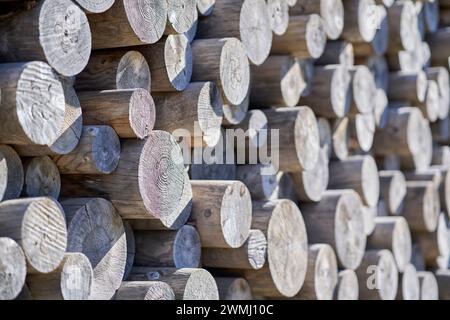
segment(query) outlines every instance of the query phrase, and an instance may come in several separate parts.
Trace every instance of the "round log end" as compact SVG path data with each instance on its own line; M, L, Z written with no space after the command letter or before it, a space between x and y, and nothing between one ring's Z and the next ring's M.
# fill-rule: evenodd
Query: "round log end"
M331 300L333 297L333 293L337 284L338 278L338 269L336 256L332 247L326 244L316 244L311 246L310 250L317 250L317 254L315 263L314 278L314 286L316 298L319 300Z
M439 117L440 103L439 88L437 82L433 80L429 80L426 95L425 103L425 107L426 111L424 115L430 122L434 122L438 120Z
M412 244L411 235L408 224L405 218L401 217L395 217L395 224L392 236L392 252L396 261L398 270L403 273L412 256Z
M287 2L284 0L268 0L267 2L270 24L272 31L277 35L281 35L285 33L287 29L289 21L289 11L288 13L289 8Z
M196 3L196 0L167 0L167 10L168 20L172 27L177 33L181 34L188 31L193 25L197 19L198 15Z
M403 300L419 300L420 296L420 285L419 280L416 269L412 264L408 264L405 268L401 276L401 285L398 286L399 292L397 296Z
M344 9L343 5L342 0L336 0L326 1L322 0L320 7L320 14L323 20L325 30L328 38L334 40L338 39L342 32L344 27Z
M183 300L219 300L219 295L217 285L213 277L207 270L201 269L180 269L178 272L185 270L189 271L190 274L185 287L183 296Z
M179 35L169 35L166 40L164 50L164 56L167 74L170 82L176 91L180 91L184 90L190 82L192 74L192 51L191 46L186 36L181 34Z
M439 293L438 284L436 278L432 272L425 271L417 272L418 276L420 285L420 300L439 300Z
M343 66L336 67L331 80L331 105L335 114L337 118L341 118L345 116L349 110L351 99L351 87L350 89L351 81L351 76L347 68Z
M310 170L314 168L318 159L320 150L320 140L317 120L312 110L308 107L300 107L295 123L295 147L300 166L305 170Z
M249 235L247 241L247 246L249 263L253 269L257 270L262 268L264 265L266 260L267 244L267 240L263 232L259 230L250 230Z
M200 241L200 237L198 233L194 227L187 225L185 225L178 231L174 241L173 247L173 256L175 265L181 267L189 268L193 268L198 267L200 263L201 245Z
M153 129L155 122L156 115L155 112L155 104L152 97L149 92L143 89L136 89L133 93L131 97L129 106L130 108L129 117L130 115L130 124L133 131L137 138L142 139L146 138L150 133Z
M115 131L111 127L107 126L86 126L85 128L90 136L94 136L94 140L92 144L92 157L98 171L103 174L108 174L112 172L117 168L119 161L121 149L120 145L120 141Z
M246 279L242 278L224 278L218 277L220 278L215 278L218 287L220 300L252 300L252 294L250 286Z
M140 52L136 51L129 51L120 58L119 63L117 67L116 78L116 89L130 89L141 88L150 91L151 87L151 79L150 68L144 56Z
M0 238L0 264L2 267L0 271L0 277L2 280L0 283L0 300L11 300L16 298L20 293L25 283L25 277L27 272L25 256L20 246L13 240L9 238Z
M362 189L364 197L363 197L368 206L373 207L377 205L379 199L380 189L378 173L378 169L375 161L372 156L364 156L363 163L361 169Z
M88 258L83 253L70 253L72 254L67 254L64 260L64 265L61 272L61 290L64 300L88 300L94 280L94 276L92 266Z
M197 9L200 15L205 16L207 16L211 15L214 10L214 8L216 0L198 0L196 1L197 7Z
M359 290L358 279L355 271L349 269L345 269L347 270L340 271L338 275L338 283L335 290L335 300L358 300L359 296Z
M324 52L327 40L327 36L322 18L316 14L312 14L307 24L306 29L306 36L305 34L307 48L311 57L315 59L319 58L322 54Z
M24 171L22 165L21 159L14 149L9 146L5 145L0 145L0 199L1 201L18 198L22 190L24 179Z
M59 197L61 186L61 180L59 171L55 163L47 156L33 158L29 163L26 168L24 190L25 194L30 197L49 196L56 199Z
M106 11L111 8L112 5L114 4L115 0L76 0L77 3L84 9L90 13L101 13Z
M355 107L359 113L371 113L375 109L375 105L376 85L372 74L369 68L363 65L355 66L352 72L352 83L353 95L354 103Z
M200 128L203 133L203 139L207 146L215 146L219 142L221 135L221 125L223 118L223 109L222 111L223 102L219 90L214 82L205 82L202 86L198 98L197 108L198 118L198 123Z

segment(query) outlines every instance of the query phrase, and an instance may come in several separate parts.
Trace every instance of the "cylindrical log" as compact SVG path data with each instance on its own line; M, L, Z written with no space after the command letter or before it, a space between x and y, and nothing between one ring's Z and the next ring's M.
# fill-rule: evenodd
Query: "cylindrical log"
M114 4L115 0L76 0L77 3L85 10L89 13L101 13L106 11L111 8L112 5Z
M321 117L317 119L318 123L319 136L320 140L320 148L324 151L328 158L329 159L331 158L332 150L332 138L331 125L329 120L323 117Z
M267 6L269 15L269 19L271 28L276 35L281 35L285 33L288 26L289 20L289 7L286 0L267 0Z
M243 101L243 102L237 105L226 103L222 106L223 110L223 116L224 114L223 123L225 125L233 125L238 124L242 122L246 116L248 112L250 101L250 90L248 90L247 95Z
M75 88L80 91L88 91L111 90L128 89L141 88L149 91L151 87L151 79L150 68L145 58L140 52L126 49L114 49L112 50L102 50L93 52L88 64L84 70L76 78Z
M157 42L162 36L166 26L168 6L166 1L153 1L149 0L137 1L126 0L124 1L115 1L114 5L108 10L101 14L94 14L88 15L89 23L92 30L92 45L93 49L101 49L123 47L148 44Z
M440 14L439 1L426 1L425 3L424 1L425 16L426 28L429 33L433 33L437 31L439 24L439 18Z
M107 125L112 127L120 138L136 138L143 139L147 137L154 127L155 119L155 104L149 92L144 89L127 89L125 90L112 90L83 92L79 92L78 94L83 112L83 121L85 125Z
M74 198L62 201L61 203L66 213L66 217L68 224L68 244L67 248L68 252L79 252L84 253L92 264L93 272L93 283L89 297L92 300L99 300L110 299L121 284L124 273L127 255L126 250L126 237L124 227L121 219L112 205L109 201L99 198Z
M67 232L63 209L54 199L45 197L27 198L4 201L0 203L0 235L13 239L22 247L27 261L27 273L48 273L56 269L62 260L66 249L67 239Z
M303 284L305 278L308 260L308 251L306 230L302 215L296 204L289 200L284 199L265 202L255 202L253 206L253 217L252 228L261 230L265 233L267 240L267 263L261 270L246 270L245 277L249 283L253 293L258 296L273 297L293 297L299 291Z
M340 160L346 160L349 154L349 120L348 116L343 118L334 120L332 126L332 158Z
M134 266L157 267L195 268L200 265L201 244L199 235L194 227L186 225L175 231L134 231L136 248Z
M191 181L193 193L192 215L191 216L192 222L196 227L200 236L202 246L216 248L237 248L243 245L249 234L252 218L252 204L250 194L247 188L242 182L236 181L210 181L194 180Z
M164 282L171 287L175 295L175 300L219 300L219 295L217 285L212 275L207 270L195 268L184 268L180 269L170 268L162 268L154 269L150 268L134 267L130 276L130 281L159 281Z
M341 65L348 68L353 67L354 63L354 49L352 44L342 40L336 40L332 41L327 41L324 51L320 57L315 61L315 64L320 65Z
M398 281L399 279L397 295L396 300L420 300L420 284L417 272L415 267L411 264L407 264L404 269L402 273L399 273Z
M192 81L198 82L209 81L215 81L219 88L225 101L235 105L241 104L247 96L250 83L250 68L245 48L239 39L235 38L226 38L222 39L209 39L195 40L192 44L193 65L192 72Z
M413 1L400 1L395 3L388 9L389 27L389 52L394 53L402 50L409 51L414 50L417 42L418 32L418 20L415 6Z
M374 0L343 0L344 10L344 26L342 34L342 38L350 42L371 42L376 34L378 18L378 11Z
M182 91L187 87L191 79L193 67L192 52L191 46L188 40L183 34L178 35L170 35L157 43L150 46L141 46L134 48L143 55L148 62L152 78L151 85L151 92L165 92Z
M374 38L369 42L357 42L353 43L354 52L356 57L367 57L373 55L377 56L381 56L385 54L388 48L389 42L389 22L387 10L384 6L376 5L377 15L375 17L377 25L377 29Z
M246 49L249 60L255 65L259 65L263 63L269 55L272 42L272 32L268 7L266 1L256 0L229 0L225 1L217 1L215 5L214 10L208 18L199 20L198 31L198 39L211 38L236 37L240 39Z
M269 57L263 64L252 68L252 79L250 97L250 101L252 105L257 107L274 106L282 107L287 106L292 107L296 106L300 98L301 94L306 87L306 82L298 59L285 55L275 55Z
M334 291L338 281L338 270L336 256L332 248L327 244L314 244L309 247L308 258L308 264L305 281L299 293L293 299L310 300L332 300Z
M438 284L436 278L432 272L426 271L421 271L417 273L419 279L420 289L420 300L438 300L439 298L439 291Z
M215 279L218 287L219 295L219 300L252 300L252 294L251 289L247 281L243 278L221 277L216 277Z
M0 264L3 268L0 272L0 276L2 280L0 284L0 300L12 300L18 297L25 283L25 279L27 271L25 256L21 247L12 239L4 237L0 237Z
M85 300L89 299L93 285L95 280L91 263L87 257L81 253L66 253L63 260L57 269L47 274L34 274L27 277L27 284L33 299L38 300Z
M312 110L308 107L296 107L292 108L279 108L275 110L263 110L268 120L268 128L270 128L269 134L271 143L267 146L272 158L272 162L277 165L277 169L288 172L299 172L313 169L317 161L320 150L320 145L318 128L316 118ZM275 156L274 152L278 152L278 160L273 158ZM276 140L274 134L278 135L278 141L273 141Z
M193 25L197 21L198 15L196 3L196 0L167 0L167 10L168 22L165 30L165 34L179 34L187 32Z
M450 139L450 117L448 117L442 120L438 120L435 122L430 124L431 129L432 133L432 137L434 142L442 144L447 144Z
M250 230L249 235L245 243L241 247L229 249L211 248L206 248L202 249L202 266L210 268L239 269L254 269L256 270L262 268L266 260L267 241L263 232L259 230Z
M329 190L324 193L322 200L318 203L305 203L300 206L303 213L308 234L308 239L310 243L323 243L330 244L335 251L339 260L339 265L349 269L356 269L360 263L363 256L366 243L366 237L362 212L362 203L357 193L352 190Z
M434 66L439 66L448 67L449 62L448 59L448 41L450 38L450 27L440 28L436 33L428 34L426 39L430 47L431 57L431 64Z
M338 282L335 289L334 296L334 300L358 300L359 296L359 290L358 279L355 271L348 269L338 272Z
M109 174L115 170L119 162L120 154L120 142L116 133L111 127L102 125L103 126L84 126L81 138L77 147L71 153L64 155L54 156L53 158L61 174Z
M350 69L351 77L352 94L353 98L350 105L350 112L353 116L358 113L371 113L375 108L376 85L373 76L368 67L364 65L359 65Z
M240 165L236 167L236 180L242 181L245 185L252 186L249 190L252 200L268 200L273 193L277 186L276 173L269 174L269 170L273 169L270 165L254 164L249 165Z
M65 103L63 86L57 74L45 62L36 62L0 64L0 88L1 94L0 117L0 142L5 144L28 145L52 145L58 137L60 129L63 125L65 109Z
M364 65L369 69L372 75L375 82L376 89L382 89L386 92L389 87L389 67L387 62L384 56L375 56L374 55L360 59L356 59L356 63Z
M379 197L379 185L378 170L374 159L369 154L364 156L353 156L343 161L332 161L329 166L330 176L330 181L328 187L331 189L354 189L359 194L365 205L374 207L378 203Z
M356 270L359 282L359 289L360 299L367 300L394 300L397 294L398 282L398 272L394 258L392 254L389 250L370 250L365 253L360 266Z
M371 235L375 227L375 218L377 217L378 213L378 206L372 206L374 207L367 206L363 206L362 210L364 226L365 233L367 236Z
M428 79L436 82L439 90L439 110L438 115L441 120L446 118L449 114L450 106L450 84L449 73L446 68L442 67L433 67L427 69L426 72Z
M376 224L374 230L367 240L367 249L388 249L393 253L399 272L403 272L411 259L412 253L412 247L411 236L407 221L402 217L378 217L374 219Z
M432 160L431 164L434 165L439 166L450 167L450 147L446 146L434 145L433 148L433 153Z
M25 174L24 179L23 195L30 197L49 196L57 199L60 193L61 183L60 174L56 165L48 156L42 156L24 160L24 170Z
M417 73L413 73L407 72L400 71L394 72L389 74L389 81L390 85L388 89L388 95L389 99L393 100L408 101L412 103L417 105L425 102L426 98L427 89L428 85L426 73L422 71Z
M21 160L15 150L9 146L5 145L0 145L0 199L1 201L18 198L22 190L24 181L24 172Z
M0 49L0 56L3 61L47 61L51 67L64 76L73 76L81 72L88 62L91 50L91 33L86 14L75 4L69 0L46 0L40 2L30 10L24 10L1 23L0 28L0 42L4 44Z
M177 136L189 135L187 136L192 139L193 146L201 145L204 143L208 146L215 146L220 139L222 118L222 99L218 90L214 82L197 82L189 84L185 91L166 94L154 94L153 97L155 101L156 111L156 115L155 129L169 132Z
M349 138L350 136L349 145L350 149L355 151L368 152L372 148L376 126L375 117L374 113L365 113L367 114L357 113L354 117L350 118L349 127Z
M175 300L175 295L173 291L170 286L166 283L158 281L124 281L117 291L114 297L114 300Z
M351 77L346 67L339 65L327 65L329 66L317 67L314 70L313 82L310 95L301 98L301 104L310 106L317 115L329 118L341 118L345 116L349 110L351 99Z
M88 197L101 195L110 200L123 218L142 218L147 219L153 217L162 219L164 224L182 223L189 217L189 212L179 211L182 197L190 188L189 180L184 168L181 150L171 134L161 131L153 131L145 141L128 139L122 141L122 152L117 169L113 173L106 175L63 175L62 180L62 195L72 197L77 196Z
M325 48L327 37L323 21L319 15L315 14L310 15L296 16L291 16L287 30L283 35L278 36L274 36L271 50L271 54L283 54L292 55L298 58L317 58L321 56Z
M131 226L131 224L129 220L124 220L123 223L125 232L127 247L127 256L126 261L123 278L123 281L127 280L133 266L136 250L135 240L134 236L134 232ZM142 220L145 221L147 220Z
M380 198L382 199L386 206L387 211L389 215L399 215L402 210L403 205L407 190L406 189L406 180L404 175L401 171L393 170L387 170L385 171L379 171L380 189Z
M376 92L376 96L375 99L376 99L374 112L376 128L378 128L383 129L386 124L387 119L386 121L388 110L388 104L389 102L385 90L378 88Z

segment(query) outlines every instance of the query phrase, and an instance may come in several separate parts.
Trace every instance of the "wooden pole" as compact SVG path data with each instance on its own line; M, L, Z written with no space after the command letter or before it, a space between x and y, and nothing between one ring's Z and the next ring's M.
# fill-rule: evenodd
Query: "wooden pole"
M134 266L157 267L195 268L200 266L200 260L201 248L200 237L194 227L186 225L175 231L134 231L136 247Z
M70 0L47 0L40 2L29 10L24 10L1 23L0 28L1 40L0 55L3 61L15 62L24 61L45 61L59 73L65 76L73 76L81 72L88 62L91 50L91 33L87 18L83 11Z
M348 269L338 272L338 282L335 289L334 296L334 300L358 300L359 296L359 288L358 279L355 271Z
M254 164L248 165L238 165L236 168L236 179L251 187L249 191L253 200L268 200L273 193L277 186L276 174L267 174L264 170L270 171L271 167L270 165Z
M166 1L159 1L157 2L149 0L139 1L140 2L127 0L123 1L116 1L110 9L101 14L94 14L88 15L89 23L92 30L92 45L93 49L104 49L148 44L157 42L162 36L166 26L168 6Z
M135 241L134 232L131 225L130 220L124 220L123 223L125 232L127 247L127 255L124 273L123 277L123 281L127 280L133 266L135 257L136 249Z
M244 100L248 93L250 82L250 68L245 48L240 40L236 38L225 38L221 39L200 39L193 41L192 46L193 63L192 74L192 81L216 81L223 97L226 102L236 105L241 104Z
M49 196L53 198L58 199L60 193L61 183L60 174L56 165L48 156L47 156L24 159L24 173L25 171L24 180L23 195L30 197Z
M139 52L134 50L120 49L102 50L94 51L85 69L76 77L75 88L79 91L90 91L113 90L141 88L149 91L151 87L151 79L150 68L145 57Z
M449 73L446 68L442 67L431 67L426 70L427 77L428 79L436 82L439 90L439 109L438 116L440 120L444 119L449 116L450 104L450 78Z
M178 206L187 204L182 201L182 195L189 193L190 188L189 179L184 169L181 151L173 136L163 131L153 131L145 141L127 139L122 141L122 153L117 168L113 173L106 175L63 175L62 180L62 192L64 196L90 197L100 195L110 200L123 218L129 219L136 218L150 219L159 218L166 226L185 222L189 215L189 211L184 211Z
M348 116L343 118L334 120L332 124L332 158L340 160L346 160L349 154L349 120Z
M415 6L413 1L405 1L403 2L396 2L388 9L389 29L389 46L388 48L389 52L393 53L404 50L406 51L410 51L414 50L417 42L418 33L418 20Z
M66 253L63 260L57 269L47 274L34 274L27 277L27 284L33 299L38 300L85 300L89 299L93 285L95 280L93 270L89 260L83 253Z
M240 269L253 269L257 270L262 268L266 261L267 241L263 232L259 230L250 230L249 235L245 243L241 247L233 249L205 248L202 251L202 265L209 268Z
M305 203L300 206L304 216L309 243L323 243L330 244L336 252L340 266L349 269L356 269L361 261L366 243L366 237L362 212L362 203L357 193L352 190L329 190L324 193L322 200L318 203Z
M23 249L27 262L27 273L48 273L56 269L62 260L66 249L67 237L66 223L64 217L64 212L61 206L54 199L45 197L27 198L4 201L0 203L0 234L4 237L8 237L16 241Z
M76 0L77 3L85 10L89 13L101 13L106 11L110 9L113 4L114 4L115 0Z
M379 171L380 189L380 199L385 203L388 214L394 216L399 215L402 210L403 205L407 190L406 189L406 180L404 175L401 171L395 170L383 170Z
M219 295L219 300L252 300L252 294L251 289L247 281L243 278L221 277L216 277L215 279L218 287Z
M349 135L350 138L349 143L349 148L355 152L368 152L372 148L376 126L375 115L374 113L368 113L364 114L358 113L354 117L350 118Z
M372 41L376 33L376 24L378 12L377 7L374 0L343 0L344 12L344 26L342 34L342 38L350 42L368 42Z
M431 64L434 66L439 66L448 67L449 62L448 59L448 53L447 55L448 50L447 46L448 40L450 36L450 27L446 27L438 30L437 32L427 35L427 41L430 47L431 57Z
M198 230L203 247L218 248L237 248L243 245L249 234L252 218L252 204L250 194L247 188L242 182L236 181L212 181L192 180L193 200L191 220Z
M397 294L398 282L398 272L393 255L389 250L370 250L365 253L360 266L356 270L359 282L359 287L360 299L367 300L394 300Z
M364 114L373 112L375 108L375 104L376 86L374 78L368 67L363 65L359 65L354 67L350 70L352 81L352 92L353 98L351 101L350 110L350 114L354 115L358 113L362 113Z
M426 271L418 271L417 274L419 279L420 287L420 300L438 300L439 298L439 291L438 284L436 278L432 272Z
M0 237L0 264L2 265L2 269L0 275L4 280L0 282L0 300L12 300L18 297L25 283L25 279L27 271L25 256L21 247L12 239L4 237Z
M124 227L121 219L113 206L109 201L99 198L74 198L61 201L61 204L65 211L68 224L68 244L67 248L68 252L80 252L86 255L92 265L93 271L93 283L89 297L92 300L99 300L110 299L121 284L124 272L126 260L126 239Z
M24 172L21 160L15 150L9 146L5 145L0 145L0 191L1 189L0 197L1 201L17 198L19 197L23 187L24 179Z
M63 87L59 77L45 62L34 62L20 63L0 64L0 89L1 93L0 116L0 142L5 144L28 145L52 145L58 137L59 131L63 124L65 108Z
M196 3L196 0L167 0L167 10L168 22L165 30L165 34L181 34L187 32L193 25L197 21L198 15Z
M304 300L332 300L334 291L338 281L338 270L336 256L331 246L324 244L314 244L309 247L308 258L308 264L305 281L299 293L293 298Z
M175 295L171 287L166 283L159 281L124 281L117 291L115 297L114 295L114 300L175 300Z
M402 273L399 273L398 281L399 280L397 295L396 300L420 300L420 284L417 272L415 267L411 264L407 264L404 269Z
M316 65L332 65L339 64L343 66L348 68L353 67L354 63L354 51L353 44L342 40L334 40L332 41L327 41L324 51L322 54L315 62Z
M125 90L114 90L82 92L78 94L83 111L83 120L85 125L107 125L112 127L120 138L137 138L142 139L146 138L153 129L155 121L155 104L152 97L149 92L144 89L127 89Z

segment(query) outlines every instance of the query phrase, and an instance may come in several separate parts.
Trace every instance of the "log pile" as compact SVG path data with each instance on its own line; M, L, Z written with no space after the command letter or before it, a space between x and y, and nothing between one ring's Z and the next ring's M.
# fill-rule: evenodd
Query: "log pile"
M72 0L8 1L0 1L0 292L0 299L135 300L211 299L418 300L450 299L450 1L442 0L208 0L160 0L156 1Z

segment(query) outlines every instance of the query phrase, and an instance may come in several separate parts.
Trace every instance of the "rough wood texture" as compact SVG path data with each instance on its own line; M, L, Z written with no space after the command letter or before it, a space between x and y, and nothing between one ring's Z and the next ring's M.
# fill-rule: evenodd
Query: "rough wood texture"
M19 197L23 187L24 179L24 172L21 160L16 152L10 146L4 145L0 145L0 200L2 201L17 198Z
M59 131L63 124L65 108L63 87L59 77L45 62L36 62L0 64L0 89L1 93L0 112L0 142L5 144L28 145L51 145L58 137Z
M375 113L368 113L364 114L358 113L354 117L350 118L349 127L349 147L353 152L357 153L362 152L369 152L372 147L376 128Z
M122 49L113 49L111 50L101 50L93 52L88 64L84 70L76 78L75 88L80 91L90 91L128 89L141 88L149 91L151 87L151 79L150 68L146 59L140 52L134 50Z
M192 51L191 46L187 38L182 35L170 35L164 38L160 41L150 46L139 46L134 49L138 51L145 57L149 65L152 79L151 84L151 92L165 92L182 91L187 87L191 79L193 68Z
M325 151L326 156L330 159L332 154L332 133L331 124L329 120L323 117L321 117L317 119L318 123L319 136L320 140L320 146L323 151Z
M267 242L266 238L263 232L259 230L250 230L249 235L245 243L241 247L233 249L207 248L202 248L202 265L206 267L213 268L238 269L253 269L257 270L262 268L266 260Z
M432 272L424 271L418 271L417 274L419 279L420 289L420 300L438 300L439 298L439 291L438 284L436 278Z
M329 66L317 67L314 70L314 76L310 95L301 98L301 103L310 106L317 115L332 119L337 118L341 118L345 116L349 110L351 99L351 77L347 68L342 65L327 65Z
M242 182L236 181L213 181L192 180L193 199L191 220L196 227L200 236L202 246L216 248L237 248L243 245L249 234L252 218L252 204L250 194L247 188Z
M161 281L167 283L173 290L176 300L219 300L219 295L217 285L213 277L207 270L195 268L184 268L180 269L170 268L162 268L154 269L150 268L134 267L130 276L131 280L136 281L140 281L144 280L148 281Z
M375 108L376 85L373 76L368 67L364 65L359 65L350 69L352 80L352 91L353 99L351 100L350 111L351 114L354 115L358 113L362 113L364 114L373 112Z
M252 228L262 230L267 238L267 264L261 269L256 271L252 270L245 271L245 277L248 281L253 293L258 296L273 297L293 297L299 291L303 284L306 275L308 251L306 230L302 215L295 203L289 200L284 199L265 202L255 202L253 206L253 217Z
M375 227L373 233L367 238L367 249L388 249L393 253L399 272L403 272L411 259L412 253L412 243L411 236L407 221L402 217L377 217L375 220Z
M316 14L310 14L312 15L296 16L291 16L287 30L283 35L274 37L271 50L271 54L285 54L292 55L298 58L317 58L321 56L325 48L327 38L322 18Z
M365 205L374 206L378 203L379 197L379 185L378 170L374 159L370 156L353 156L343 161L331 161L329 167L330 176L329 189L354 189L359 194Z
M308 266L305 281L299 293L293 299L310 300L332 300L334 291L338 281L338 269L336 256L332 248L326 244L314 244L309 247L308 258Z
M272 168L270 165L254 164L255 165L249 164L251 165L240 165L236 167L236 179L251 187L249 191L253 200L268 200L274 191L277 186L277 182L275 173L269 175L269 173Z
M99 300L110 299L121 284L124 272L126 260L126 239L124 227L121 219L112 205L109 201L99 198L75 198L62 201L61 203L66 213L66 217L68 224L68 252L80 252L86 255L92 265L93 271L93 283L89 297L92 300Z
M20 246L12 239L4 237L0 237L0 262L2 269L0 272L0 277L3 279L0 284L0 300L12 300L18 297L25 283L25 279L27 271L25 256Z
M286 106L292 107L296 106L302 93L306 87L306 81L298 59L287 55L275 55L269 57L262 65L252 67L252 79L250 97L251 104L258 107L271 106L277 106L281 107Z
M66 253L63 260L57 269L47 274L34 274L28 276L26 282L32 296L34 300L87 300L91 293L95 280L92 266L88 258L83 253Z
M380 191L380 199L385 203L388 214L393 215L399 215L402 209L403 205L403 201L407 192L406 187L406 180L404 175L401 171L395 170L379 171Z
M187 32L193 25L197 20L198 14L196 4L196 0L167 0L167 10L168 22L165 30L165 34L179 33L179 34Z
M320 65L334 65L339 64L345 67L352 67L354 64L354 51L353 44L342 40L334 40L332 41L327 41L324 51L320 57L315 61L315 64Z
M71 152L65 155L54 156L53 158L61 174L109 174L117 168L120 156L120 141L115 131L109 126L99 125L101 126L84 126L78 146Z
M344 10L344 26L342 34L342 38L350 42L371 42L376 34L378 18L377 20L378 12L377 7L374 0L343 0Z
M0 203L0 234L16 241L23 249L27 262L27 273L47 273L56 269L62 260L66 249L67 239L67 235L66 224L62 207L55 200L45 197L28 198L4 201Z
M415 267L411 264L407 264L404 269L402 273L399 273L398 282L399 280L397 296L396 299L399 300L420 300L420 284L417 272Z
M184 137L192 139L192 146L202 146L204 143L207 146L215 146L219 141L221 132L222 114L222 99L219 91L214 82L195 82L188 85L184 91L180 92L164 94L153 94L156 108L156 115L155 129L170 132L176 136Z
M398 272L393 255L389 250L370 250L365 253L360 266L356 270L359 282L359 289L360 299L367 300L394 300L397 294L398 282Z
M247 281L243 278L221 277L216 277L215 280L216 281L219 293L219 300L252 300L252 294L250 286Z
M192 81L216 81L226 103L237 105L242 103L246 97L248 93L250 82L250 68L245 48L239 39L235 38L225 38L221 39L200 39L193 41L192 46L193 64Z
M288 26L289 20L289 7L286 0L267 0L267 4L269 16L270 25L275 35L281 35L285 33Z
M174 292L168 284L160 281L124 281L117 291L114 297L114 300L174 300L175 296Z
M412 1L406 1L402 2L396 2L388 9L389 27L389 52L397 52L402 50L411 51L415 49L417 41L418 29L418 20L415 6Z
M359 296L359 290L358 279L355 271L348 269L338 272L338 282L335 289L334 296L334 300L358 300Z
M132 229L130 221L125 220L123 223L125 232L127 247L127 255L124 273L123 277L123 281L125 281L128 277L130 273L134 263L134 261L136 249L134 233L133 229ZM142 220L145 221L147 220Z
M324 193L322 200L318 203L305 203L300 206L303 213L308 234L308 239L310 243L323 243L330 244L336 252L340 266L349 269L356 269L360 263L363 256L366 243L366 237L362 212L362 203L357 193L352 190L347 190L333 191L329 190Z
M272 43L272 32L268 7L266 1L258 0L229 0L225 1L217 1L215 5L214 10L208 18L199 20L198 31L198 39L211 38L236 37L240 39L246 49L249 60L256 65L260 65L265 61L269 54Z
M343 118L334 120L332 124L332 158L340 160L346 160L349 154L349 120L348 116Z
M200 266L200 258L201 248L200 237L194 227L186 225L175 231L134 231L135 237L136 250L134 264L135 266L156 267L196 268Z
M77 3L84 9L90 13L101 13L106 11L111 8L112 5L114 4L115 0L76 0Z
M367 57L373 55L377 56L381 56L385 54L388 49L389 41L389 23L388 14L386 8L383 6L377 5L376 9L378 12L374 18L378 20L377 22L377 29L374 38L369 42L359 42L353 43L354 52L356 57Z
M73 76L81 72L88 62L91 50L91 33L87 18L83 11L70 0L46 0L40 2L30 10L25 10L0 23L0 43L0 56L3 61L46 61L59 73L65 76Z
M197 0L196 2L198 13L202 16L209 16L214 10L216 0Z
M92 45L93 49L99 49L123 47L148 44L157 42L162 36L166 26L168 6L166 1L139 0L140 1L125 0L123 1L115 1L114 5L108 10L101 14L94 14L88 15L89 23L92 30Z
M120 138L136 138L143 139L147 137L153 129L155 121L155 104L152 97L149 92L144 89L127 89L125 90L114 90L83 92L78 94L83 112L83 121L85 125L107 125L112 127Z
M171 226L175 224L181 226L189 216L189 211L184 211L184 206L190 206L189 200L182 202L182 195L188 196L190 188L189 180L184 168L181 151L174 138L168 133L160 131L153 131L145 141L127 139L122 141L122 152L117 169L109 175L64 175L62 181L62 195L71 197L78 196L83 197L101 195L111 201L122 217L127 219L138 218L148 219L153 217L160 218L164 225Z
M23 195L30 197L49 196L58 199L60 193L61 183L60 174L56 165L48 156L47 156L24 159L24 173L25 171L24 180Z
M438 116L440 120L444 119L449 116L450 102L450 79L449 73L446 68L442 67L431 67L426 70L427 78L436 82L438 86L439 96L439 109Z

